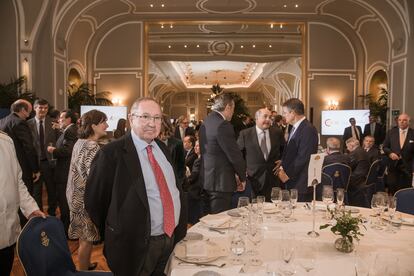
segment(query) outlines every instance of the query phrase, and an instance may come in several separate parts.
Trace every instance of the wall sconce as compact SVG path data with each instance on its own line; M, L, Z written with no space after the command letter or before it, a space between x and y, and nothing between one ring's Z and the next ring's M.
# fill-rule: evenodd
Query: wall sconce
M114 105L120 105L121 103L121 99L117 98L114 98L111 100Z
M328 103L328 109L331 110L336 110L338 109L338 105L339 105L338 101L334 100L329 100Z

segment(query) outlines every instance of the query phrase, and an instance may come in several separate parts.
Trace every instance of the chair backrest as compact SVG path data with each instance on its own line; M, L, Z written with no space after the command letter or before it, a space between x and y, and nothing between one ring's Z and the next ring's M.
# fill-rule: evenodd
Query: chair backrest
M328 165L327 165L322 168L322 172L330 176L332 180L333 189L335 190L338 188L343 188L346 192L347 190L351 173L351 168L347 165L340 163L333 163Z
M76 273L76 269L69 250L62 222L55 217L50 216L45 219L38 217L31 218L22 230L18 238L17 245L17 252L27 276L48 275L72 275Z
M375 183L376 183L380 174L380 170L381 160L375 160L370 166L369 170L368 175L365 182L365 186Z
M404 188L406 189L402 189L398 190L395 194L396 199L397 197L397 205L396 210L401 212L410 214L414 215L414 188Z

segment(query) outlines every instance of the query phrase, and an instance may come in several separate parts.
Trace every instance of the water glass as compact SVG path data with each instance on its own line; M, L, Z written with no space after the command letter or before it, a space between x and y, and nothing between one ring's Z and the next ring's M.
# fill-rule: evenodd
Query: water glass
M382 230L382 227L381 227L379 222L381 209L382 195L378 194L374 194L371 201L371 208L373 211L373 216L377 217L377 219L372 223L371 228L379 230Z
M292 275L296 273L294 266L292 264L293 261L295 256L295 251L296 247L295 242L295 236L293 233L289 232L282 232L282 236L281 245L280 250L281 248L281 255L282 263L284 264L281 269L283 271L281 271L283 275Z
M258 215L258 218L259 222L263 222L264 205L265 201L265 196L257 196Z
M250 250L250 253L253 257L249 259L249 264L254 265L261 265L262 263L258 255L260 254L258 250L262 241L264 236L262 228L252 224L253 225L250 225L249 231L248 238L252 245L252 250Z
M250 203L250 199L247 197L240 197L239 196L238 203L237 207L239 212L242 216L244 215L246 216L248 212L248 208Z
M298 199L298 190L296 189L291 189L290 192L290 201L292 205L292 208L296 208L296 206Z
M393 196L389 196L388 203L388 207L389 223L386 231L388 232L395 233L397 233L396 232L393 226L394 217L396 212L397 200L397 198Z

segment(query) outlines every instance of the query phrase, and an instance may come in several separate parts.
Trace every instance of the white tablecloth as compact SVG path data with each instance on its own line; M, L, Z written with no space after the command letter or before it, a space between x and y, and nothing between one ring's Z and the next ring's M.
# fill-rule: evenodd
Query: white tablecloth
M356 250L351 253L341 253L334 248L334 242L339 236L334 235L329 228L319 231L319 226L328 222L323 216L324 212L316 211L316 230L321 235L317 238L308 237L306 233L312 229L312 212L306 209L303 204L298 204L294 214L295 222L281 223L275 215L264 215L264 221L262 225L264 232L264 239L259 248L260 255L263 265L258 267L245 267L241 273L242 265L234 265L229 261L233 257L230 249L227 257L221 257L217 263L226 262L225 266L221 268L210 266L206 267L184 264L172 255L166 269L169 275L178 276L193 275L200 271L214 271L224 275L268 275L266 271L281 264L280 251L281 232L289 231L295 234L296 251L293 263L296 270L296 275L330 275L341 276L356 275L356 267L361 271L368 270L373 267L375 259L382 260L375 262L390 268L390 272L381 275L390 275L394 272L398 275L414 275L414 226L402 226L398 232L393 234L382 230L375 230L370 227L370 220L376 219L369 215L373 212L369 209L359 208L360 212L368 221L365 225L367 229L362 230L364 235L356 246ZM225 234L211 231L199 222L188 231L201 233L205 238L229 249L233 229L227 230ZM303 251L309 254L309 250L303 249L311 247L316 250L315 269L307 273L300 264L301 259L307 257L302 255ZM247 263L250 257L243 254L242 259ZM366 275L362 273L357 275Z

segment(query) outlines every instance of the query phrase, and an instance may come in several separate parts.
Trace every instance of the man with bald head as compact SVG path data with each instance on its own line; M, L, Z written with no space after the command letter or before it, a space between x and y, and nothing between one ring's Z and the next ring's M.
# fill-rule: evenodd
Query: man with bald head
M271 111L266 108L261 108L255 114L255 119L256 125L252 127L242 130L239 135L237 143L241 151L242 151L247 164L247 183L250 183L253 191L253 196L261 195L265 196L266 200L270 201L271 188L277 186L278 178L272 172L276 161L281 159L281 148L284 144L284 140L283 133L279 127L271 127L272 122Z
M384 153L390 158L390 163L388 167L388 172L387 181L389 192L393 194L400 189L410 187L412 183L414 168L414 130L409 127L410 119L409 115L405 113L398 116L398 127L390 129L386 136L383 146Z
M327 148L326 149L327 157L326 155L324 159L323 166L324 166L335 163L341 163L347 165L349 165L351 161L349 156L340 152L341 145L341 141L337 138L333 137L331 137L327 139L326 144Z
M161 132L162 112L158 103L153 98L140 98L132 105L129 116L131 131L121 138L106 145L98 152L91 166L85 192L85 209L105 240L104 254L111 270L116 275L124 276L135 275L164 275L164 269L175 244L185 236L186 224L184 212L181 183L178 181L167 146L157 138Z
M33 195L33 182L36 182L40 176L38 158L36 150L33 144L33 138L28 124L26 120L32 111L32 104L26 100L20 99L11 104L11 114L0 120L0 130L1 130L8 134L13 141L20 166L22 170L22 179L32 197Z

